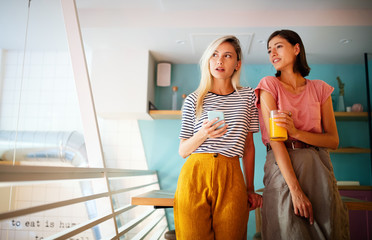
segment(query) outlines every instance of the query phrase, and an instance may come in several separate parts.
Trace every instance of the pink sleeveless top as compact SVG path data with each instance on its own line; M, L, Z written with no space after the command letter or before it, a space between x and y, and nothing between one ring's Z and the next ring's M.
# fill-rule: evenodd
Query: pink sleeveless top
M277 78L272 76L267 76L262 79L255 90L256 98L256 105L258 109L261 109L260 100L260 89L264 90L270 93L273 97L277 104L279 110L284 110L291 111L295 127L304 131L316 133L321 133L323 130L321 120L321 106L330 96L334 89L334 88L321 80L310 80L306 79L306 85L305 90L298 94L295 94L285 89ZM261 111L259 111L259 119L261 130L262 140L265 145L269 142L269 136L264 124ZM289 135L290 140L292 139Z

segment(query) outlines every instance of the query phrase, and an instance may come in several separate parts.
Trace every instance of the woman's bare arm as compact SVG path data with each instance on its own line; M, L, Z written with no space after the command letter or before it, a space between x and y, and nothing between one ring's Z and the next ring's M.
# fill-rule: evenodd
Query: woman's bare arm
M216 128L225 123L225 121L220 121L216 123L219 119L215 119L211 121L206 120L205 122L204 122L202 127L198 132L188 139L181 139L179 147L179 153L181 157L185 158L195 151L206 139L211 138L215 138L219 137L223 135L227 132L227 124L219 129Z
M324 147L333 149L337 149L339 143L339 139L334 114L331 97L329 97L323 104L321 107L321 117L323 129L324 131L321 133L313 133L297 129L294 127L293 120L288 116L280 118L277 118L276 122L277 122L279 126L285 127L287 130L289 135L292 137L308 144L320 147Z
M270 141L271 146L277 163L282 175L284 178L289 188L292 197L292 201L294 208L294 214L302 216L308 218L311 224L313 224L313 215L312 206L306 195L304 194L296 176L287 150L283 142L275 141ZM269 114L270 110L277 109L276 103L274 99L271 94L261 89L260 94L261 109L264 122L266 129L269 129Z

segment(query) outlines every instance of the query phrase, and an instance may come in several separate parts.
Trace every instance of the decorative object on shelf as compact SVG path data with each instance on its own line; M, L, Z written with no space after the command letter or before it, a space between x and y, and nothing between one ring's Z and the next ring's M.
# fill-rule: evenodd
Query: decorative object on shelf
M173 86L172 89L172 93L173 91L172 96L172 110L177 110L177 94L178 88L177 86Z
M337 181L337 186L360 186L360 182L358 181Z
M184 105L185 99L187 96L186 94L182 94L182 100L183 98L182 103L181 110L182 110Z
M345 110L344 97L344 82L343 84L339 76L336 77L338 78L336 78L338 82L339 90L339 97L338 102L337 111L342 112L346 111Z
M351 107L351 111L354 112L363 112L363 107L360 103L356 103L352 105L354 106Z
M352 107L351 106L347 106L346 108L346 112L351 112L352 111Z
M161 87L165 87L170 86L171 80L171 64L169 63L159 63L157 66L157 86Z

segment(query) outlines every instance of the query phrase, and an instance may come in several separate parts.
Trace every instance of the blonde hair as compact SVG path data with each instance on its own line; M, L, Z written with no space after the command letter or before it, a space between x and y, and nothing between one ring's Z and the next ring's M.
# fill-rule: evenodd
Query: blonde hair
M197 95L196 108L196 119L200 119L203 109L203 102L206 95L211 90L213 77L210 72L209 61L212 56L219 45L225 42L231 43L235 50L237 54L237 60L240 61L242 60L242 53L239 40L235 36L230 35L224 36L213 41L207 48L204 52L200 60L201 79L199 86L196 90ZM237 69L239 70L234 71L231 80L232 85L235 90L241 89L240 78L241 68Z

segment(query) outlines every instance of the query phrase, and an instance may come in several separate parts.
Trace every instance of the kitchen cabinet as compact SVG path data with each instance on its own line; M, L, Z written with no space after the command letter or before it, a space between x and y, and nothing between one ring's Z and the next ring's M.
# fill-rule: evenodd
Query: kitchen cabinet
M151 118L148 112L149 106L149 102L154 102L155 74L155 60L151 54L147 49L138 49L133 48L129 49L107 49L97 50L92 53L90 76L91 81L95 107L97 115L102 118L109 118L113 119L118 118L141 119L150 120Z
M349 216L350 236L351 240L368 239L372 239L372 211L360 210L349 210ZM339 186L339 191L341 196L349 197L371 202L372 200L372 186Z

